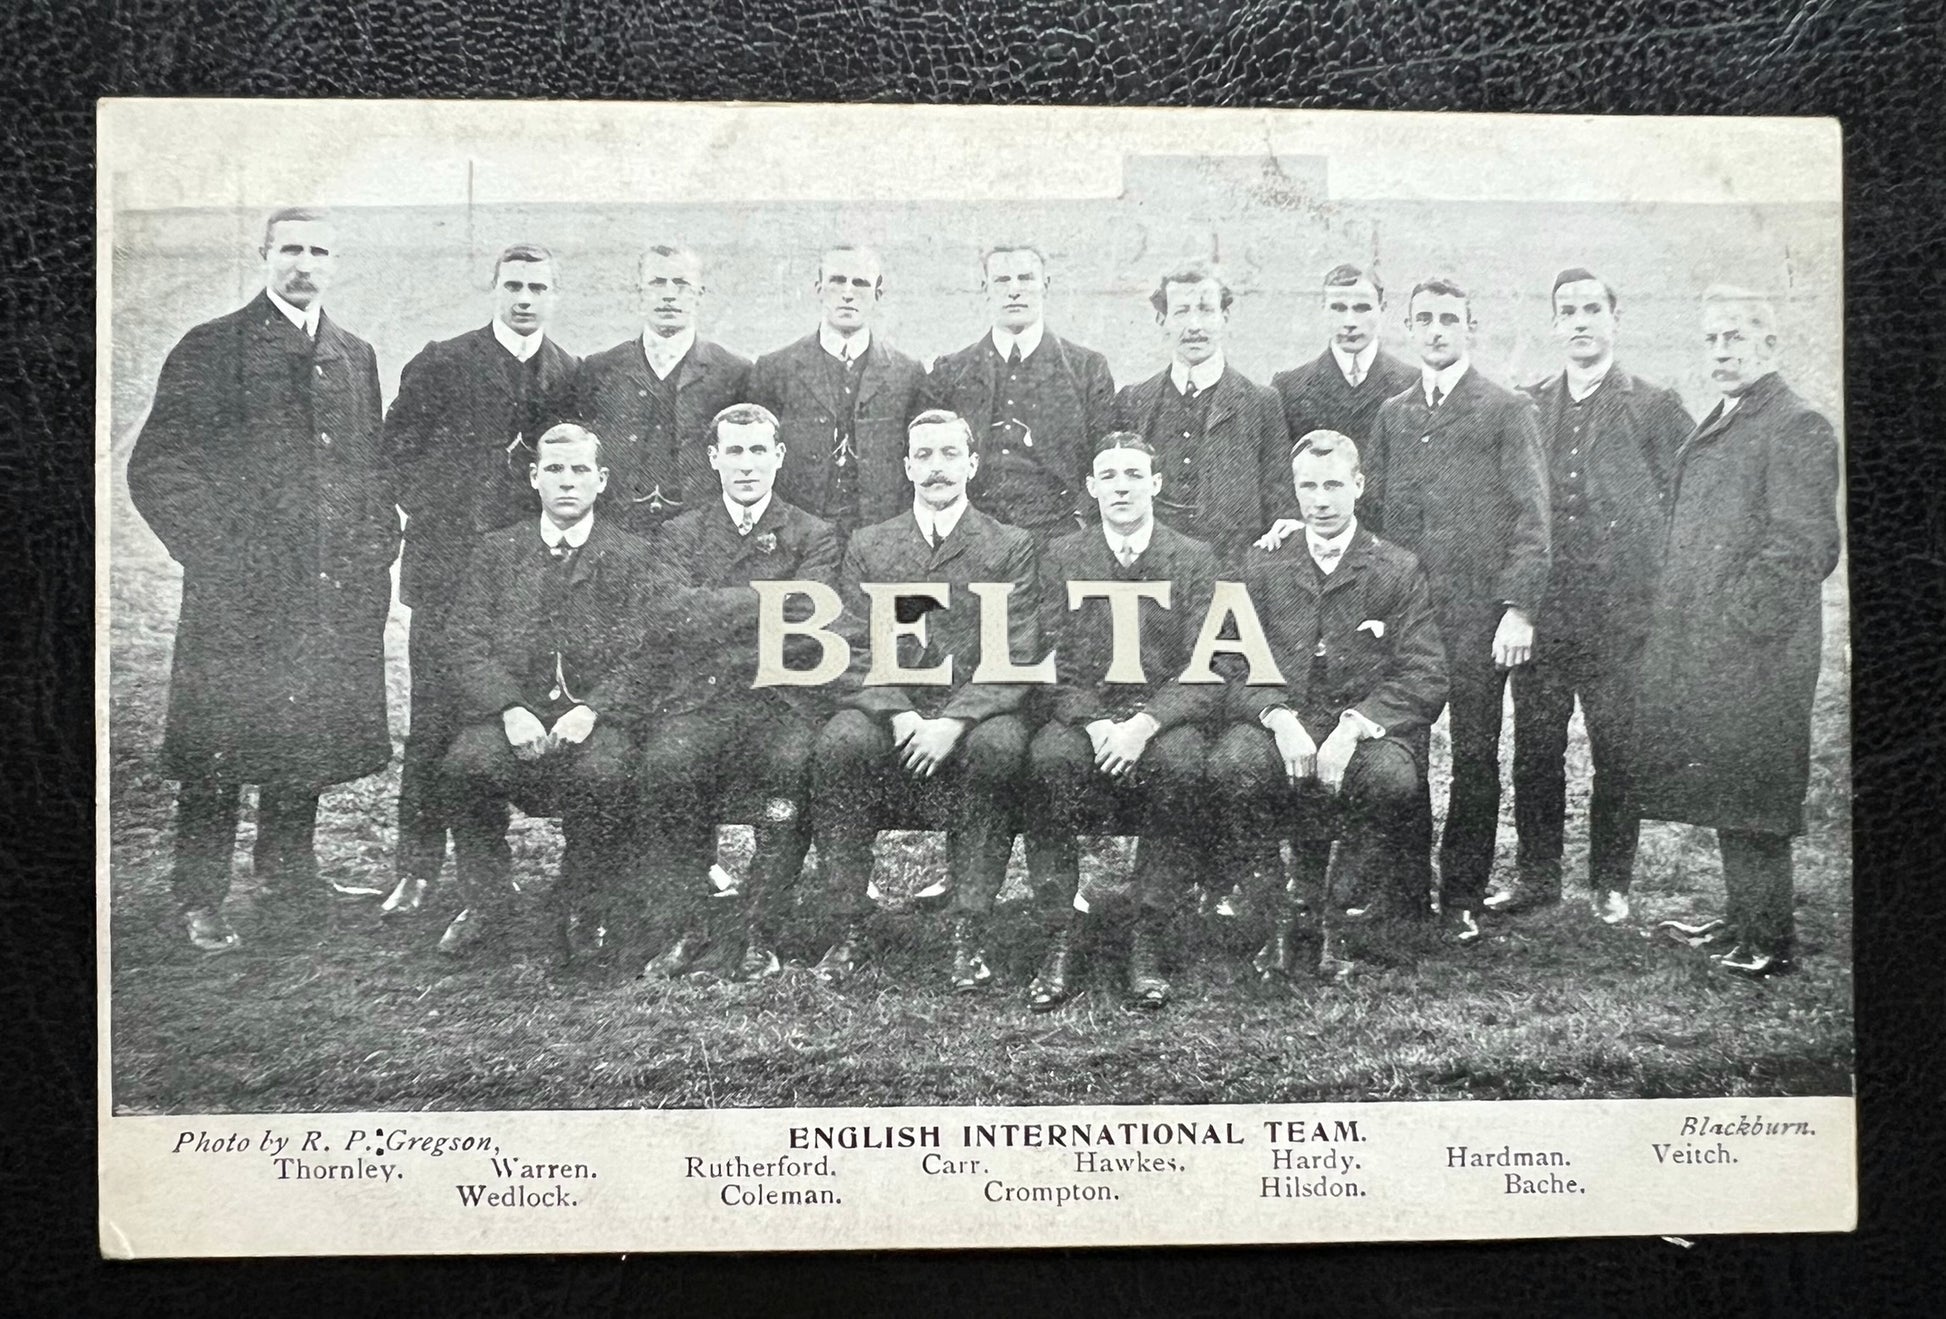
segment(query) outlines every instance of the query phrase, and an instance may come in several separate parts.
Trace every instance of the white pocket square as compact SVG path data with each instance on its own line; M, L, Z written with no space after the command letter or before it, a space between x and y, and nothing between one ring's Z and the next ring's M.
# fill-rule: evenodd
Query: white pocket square
M1383 620L1375 619L1368 619L1358 625L1356 631L1369 631L1375 639L1382 639L1385 633L1386 626Z

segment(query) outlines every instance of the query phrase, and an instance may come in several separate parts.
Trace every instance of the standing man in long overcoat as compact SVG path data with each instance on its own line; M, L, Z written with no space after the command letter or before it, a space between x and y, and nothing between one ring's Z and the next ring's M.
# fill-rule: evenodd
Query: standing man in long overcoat
M192 944L211 953L235 947L239 938L220 910L229 887L241 784L260 788L254 869L265 896L290 900L322 896L313 844L320 789L382 770L391 756L385 705L383 635L400 532L389 473L380 452L382 403L374 350L324 314L322 300L338 257L334 226L324 210L290 207L271 214L264 230L265 290L241 309L190 330L165 361L152 410L133 448L128 473L131 500L184 570L163 755L163 773L179 782L172 884Z
M1728 899L1723 920L1664 922L1663 930L1691 946L1717 948L1721 967L1756 979L1794 969L1791 838L1804 830L1803 805L1808 785L1812 711L1822 647L1822 582L1839 562L1841 539L1836 514L1840 453L1832 425L1790 389L1776 372L1777 326L1770 304L1750 291L1718 286L1704 294L1701 324L1711 375L1723 398L1680 450L1664 570L1645 658L1638 722L1638 798L1641 815L1716 828Z

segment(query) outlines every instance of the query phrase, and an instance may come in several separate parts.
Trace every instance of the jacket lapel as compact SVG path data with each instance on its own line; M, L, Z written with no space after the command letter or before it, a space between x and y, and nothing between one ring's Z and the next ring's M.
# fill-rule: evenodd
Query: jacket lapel
M710 346L698 338L677 368L677 393L681 392L701 383L708 375L712 369ZM647 371L646 358L642 368Z
M1354 535L1352 543L1345 551L1336 570L1325 578L1322 587L1322 594L1328 597L1352 586L1359 580L1369 563L1372 540L1371 533L1361 526Z
M1204 428L1206 435L1229 422L1236 413L1236 401L1241 389L1236 382L1234 368L1226 367L1213 392Z
M510 356L497 340L490 325L474 333L473 348L481 369L476 373L507 398L514 398L515 391L512 379L506 368L504 359ZM546 342L544 338L541 353L546 353Z
M939 544L931 548L928 564L929 570L937 570L958 557L966 550L969 540L978 535L977 512L969 506L952 530Z
M294 356L312 356L314 346L308 336L286 318L280 310L271 303L267 293L259 293L252 305L255 310L256 332L261 340L268 346ZM325 319L320 313L320 337L322 338Z
M869 401L880 391L890 364L875 334L872 342L860 359L858 369L860 375L855 402L855 408L858 415L862 415Z
M835 414L838 409L837 397L831 386L830 379L820 359L826 356L816 333L796 344L791 356L793 371L825 408Z

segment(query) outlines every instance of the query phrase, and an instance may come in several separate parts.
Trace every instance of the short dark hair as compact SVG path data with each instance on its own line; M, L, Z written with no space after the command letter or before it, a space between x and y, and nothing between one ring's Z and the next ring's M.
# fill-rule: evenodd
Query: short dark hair
M1325 273L1322 283L1323 290L1354 286L1362 282L1370 284L1382 306L1385 298L1383 283L1375 269L1369 269L1350 263L1340 263Z
M535 463L539 464L541 447L552 444L592 442L595 448L597 466L605 465L603 441L592 429L574 422L561 422L547 429L535 443Z
M703 260L699 253L689 246L676 243L657 242L649 245L638 260L636 279L639 290L643 282L642 275L643 267L650 256L685 258L696 264L700 276L703 270Z
M956 424L964 434L970 452L979 452L978 440L971 425L959 413L943 408L931 408L921 412L908 423L908 443L911 432L922 426Z
M1471 316L1470 296L1464 288L1452 277L1444 275L1433 275L1420 280L1413 288L1408 299L1408 314L1412 303L1422 293L1429 293L1439 296L1457 297L1467 304L1469 320Z
M1601 285L1611 311L1618 308L1618 299L1612 286L1604 279L1585 267L1573 266L1561 270L1554 278L1550 291L1550 301L1552 301L1560 288L1566 284L1580 282L1595 282Z
M333 223L333 216L329 210L321 207L306 205L280 207L271 211L264 220L263 247L268 250L276 225L286 222L318 222Z
M743 402L726 406L714 415L707 429L707 446L714 448L718 442L720 429L724 424L745 425L765 425L769 427L774 442L781 428L778 417L766 407L755 403Z
M1093 447L1093 455L1113 450L1122 449L1145 453L1153 459L1156 450L1141 434L1131 431L1112 431L1101 436Z
M496 280L501 266L509 262L547 262L553 268L557 281L559 277L559 268L556 256L549 248L539 244L528 242L515 242L503 248L495 261L494 270Z
M1173 283L1191 283L1214 282L1220 290L1220 308L1227 313L1234 302L1234 295L1226 280L1213 264L1202 261L1192 261L1167 272L1161 277L1149 300L1158 317L1166 315L1168 307L1168 286Z
M1048 263L1045 252L1036 244L1025 242L1000 242L991 245L984 249L981 258L982 281L984 282L988 274L991 259L1000 252L1029 252L1035 257L1045 275Z
M825 276L823 263L825 258L831 254L840 252L855 253L870 257L874 265L880 269L874 285L875 289L882 292L883 280L882 262L876 250L868 246L848 242L832 244L820 250L818 265L818 281L821 285Z
M1352 461L1354 474L1362 472L1362 459L1356 442L1348 436L1340 432L1317 428L1300 437L1293 445L1290 457L1293 465L1298 458L1308 453L1318 457L1328 457L1341 451L1347 452Z

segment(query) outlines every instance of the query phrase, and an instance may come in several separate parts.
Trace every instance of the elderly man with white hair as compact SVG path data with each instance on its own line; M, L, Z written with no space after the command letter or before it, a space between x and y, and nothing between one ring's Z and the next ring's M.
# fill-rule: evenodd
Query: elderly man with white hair
M1791 838L1803 831L1813 707L1822 643L1821 582L1838 564L1841 542L1836 513L1840 450L1831 424L1788 387L1776 370L1778 338L1774 310L1762 296L1747 290L1717 285L1702 298L1701 341L1721 400L1680 449L1665 564L1644 661L1638 725L1638 806L1642 816L1715 827L1723 861L1727 908L1722 919L1664 922L1663 931L1692 947L1712 949L1724 970L1757 979L1793 970Z

